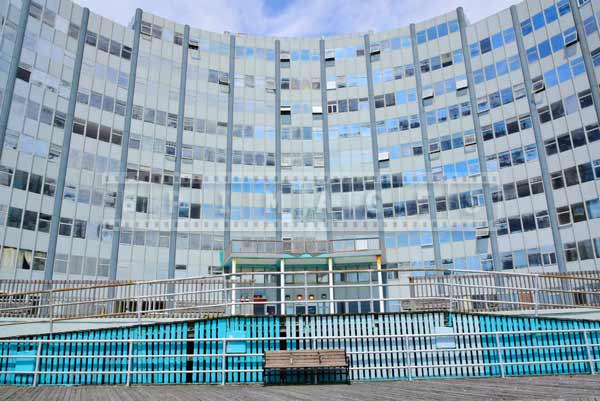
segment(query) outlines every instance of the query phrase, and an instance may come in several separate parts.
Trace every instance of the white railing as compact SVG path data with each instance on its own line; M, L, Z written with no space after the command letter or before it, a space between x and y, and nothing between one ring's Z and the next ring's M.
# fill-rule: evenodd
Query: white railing
M480 368L480 373L471 371L464 376L508 376L508 368L520 366L583 364L588 365L577 372L596 374L600 344L590 340L600 338L600 329L581 328L577 329L535 330L410 334L327 335L315 337L290 336L282 337L225 338L119 339L0 339L0 346L24 344L37 350L35 355L0 355L0 366L5 360L34 359L34 370L0 370L0 378L21 375L34 378L29 384L38 385L40 377L84 375L88 377L110 375L126 375L126 380L122 384L130 385L132 375L181 374L219 374L221 384L232 381L226 375L233 373L255 373L262 372L261 364L263 352L236 353L227 351L227 343L234 342L277 344L281 341L292 342L297 341L307 345L306 349L322 349L343 347L352 360L364 356L357 365L351 362L350 371L353 380L360 380L362 372L387 372L388 378L418 378L416 370L431 369L440 370L449 369ZM177 358L216 358L218 369L152 369L132 368L134 359L152 358L152 364L161 364L161 360ZM90 361L90 358L118 360L124 369L95 370L77 369L81 364L69 362L75 369L57 370L40 369L42 362L56 359ZM134 353L135 344L166 344L171 345L186 344L214 343L221 352L201 353L187 353L186 347L181 347L182 353L163 352L138 354ZM71 355L53 354L51 344L59 344L65 347L84 344L89 347L95 344L117 344L128 351L122 354L108 354L101 355L81 354ZM562 335L566 340L563 344L521 345L520 339ZM457 345L452 349L436 347L436 339L441 337L452 337ZM249 358L254 368L234 368L229 358ZM356 346L357 342L367 344L371 341L377 345L372 349L363 349L363 345ZM547 358L541 360L534 354L536 350L541 352L548 351ZM507 360L506 356L516 352L520 355L514 360ZM443 362L429 358L428 354L442 356ZM484 369L498 368L500 374L488 373ZM265 351L278 348L274 345L264 347ZM420 344L423 348L414 348L409 344ZM372 355L381 357L373 363ZM173 348L166 346L161 348L166 351ZM473 361L484 358L483 362ZM489 357L479 357L486 353Z
M411 269L367 270L354 269L350 270L334 270L267 272L245 272L206 277L133 282L0 281L0 318L4 318L0 325L92 318L127 318L137 325L144 318L197 318L230 315L342 314L353 313L441 310L467 312L522 311L536 315L542 310L576 308L600 308L600 276L596 272L574 275L486 272L459 270Z

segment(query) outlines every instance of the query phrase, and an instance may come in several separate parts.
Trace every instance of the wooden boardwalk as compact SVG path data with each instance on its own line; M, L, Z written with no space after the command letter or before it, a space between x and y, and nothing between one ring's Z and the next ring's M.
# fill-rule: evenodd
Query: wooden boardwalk
M281 401L285 400L304 401L357 401L362 400L385 401L416 400L548 400L561 399L600 400L600 376L543 376L537 377L428 380L384 382L356 383L349 385L295 386L283 386L263 387L259 385L227 385L132 386L128 388L124 386L40 387L0 387L0 401L25 401L29 400L42 401L174 401L197 400L233 401L237 400L252 401Z

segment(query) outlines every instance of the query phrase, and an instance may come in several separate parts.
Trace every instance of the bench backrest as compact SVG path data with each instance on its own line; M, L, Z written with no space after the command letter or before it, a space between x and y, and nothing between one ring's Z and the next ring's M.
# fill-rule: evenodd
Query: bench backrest
M286 351L269 351L265 352L264 361L265 368L307 368L330 367L347 367L347 360L345 350L337 350L308 350Z

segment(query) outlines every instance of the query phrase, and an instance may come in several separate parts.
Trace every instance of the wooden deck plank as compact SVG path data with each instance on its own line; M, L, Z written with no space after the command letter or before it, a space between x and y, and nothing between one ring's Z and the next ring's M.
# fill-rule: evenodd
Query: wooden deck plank
M209 385L197 386L191 385L169 386L90 386L68 387L0 387L0 401L44 401L63 400L70 401L87 400L122 401L175 401L200 400L231 401L235 400L264 401L294 400L307 401L373 400L378 401L423 400L461 400L465 401L485 399L494 400L553 399L594 399L600 396L600 382L597 376L582 376L551 376L500 378L394 381L363 383L355 383L350 386L341 385L297 386L281 386L263 387L259 385L245 385L225 386Z

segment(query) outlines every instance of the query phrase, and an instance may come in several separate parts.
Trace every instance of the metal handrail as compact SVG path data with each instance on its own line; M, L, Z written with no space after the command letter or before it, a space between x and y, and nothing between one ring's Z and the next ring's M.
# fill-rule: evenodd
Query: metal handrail
M281 315L288 305L306 306L317 305L333 313L334 304L370 302L372 311L375 304L381 302L381 306L405 308L412 310L439 308L458 311L532 310L536 316L540 309L575 308L600 308L600 274L589 271L590 276L577 275L492 272L478 272L470 270L428 269L350 269L339 270L244 272L214 276L133 282L101 282L92 286L88 280L79 287L64 287L69 282L31 281L34 286L45 284L45 288L29 291L0 293L0 316L7 318L26 318L4 324L22 324L34 322L49 322L89 318L122 317L135 316L139 319L150 316L185 317L220 314L224 315L253 314L247 310L258 305L279 305ZM284 293L304 295L302 300L285 299L255 300L254 295L272 291L277 292L283 288ZM379 280L378 272L402 275L411 272L424 273L433 275L409 277L408 282L389 280L385 282ZM353 289L369 289L370 298L353 298L336 292L336 290ZM355 282L337 281L337 275L359 273ZM324 299L308 299L308 294L329 292ZM287 284L288 276L301 278L301 283ZM282 285L271 285L266 277L276 278ZM0 285L8 286L11 281L3 280ZM375 295L380 287L383 295ZM19 287L26 282L18 280Z

